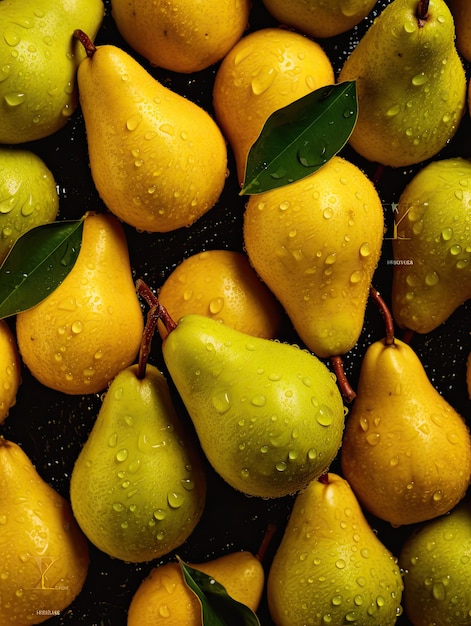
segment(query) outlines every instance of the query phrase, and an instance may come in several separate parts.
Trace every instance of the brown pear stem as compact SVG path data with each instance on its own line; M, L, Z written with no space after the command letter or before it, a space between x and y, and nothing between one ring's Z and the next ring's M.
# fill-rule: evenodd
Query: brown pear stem
M383 175L386 168L383 164L378 164L374 172L372 179L373 184L376 185L379 183Z
M83 46L85 50L86 54L88 58L92 58L97 48L91 40L89 36L81 30L77 28L73 34L74 38L78 40Z
M318 479L319 482L323 484L329 484L329 481L328 472L323 473Z
M418 18L419 27L423 27L426 21L428 16L429 4L429 0L419 0L417 7L416 14L417 20Z
M395 340L394 325L393 318L389 309L379 292L371 285L370 294L372 298L378 307L383 317L385 325L385 337L384 341L385 345L393 345Z
M339 386L341 392L345 400L349 403L353 401L356 397L356 393L351 386L346 376L345 371L343 366L343 362L340 356L331 356L331 361Z
M267 528L266 532L265 532L261 543L255 556L262 564L269 546L277 530L276 524L270 523Z

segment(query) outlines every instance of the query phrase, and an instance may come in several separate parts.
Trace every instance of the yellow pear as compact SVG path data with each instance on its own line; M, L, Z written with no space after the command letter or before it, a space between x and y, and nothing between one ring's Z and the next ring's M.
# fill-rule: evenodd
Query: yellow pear
M282 23L308 35L315 38L324 38L336 36L351 29L363 20L375 6L377 0L263 0L263 3L273 17Z
M300 34L282 28L266 28L253 32L239 40L223 60L216 74L213 90L213 100L216 117L232 149L235 158L239 183L243 182L248 152L260 133L267 119L272 113L320 87L335 83L333 67L327 55L319 44Z
M425 521L446 513L462 499L470 483L471 475L471 438L465 421L433 386L414 350L406 343L396 339L390 343L382 339L370 345L365 354L361 367L356 399L350 411L345 430L341 452L341 470L365 508L378 517L398 526Z
M69 394L89 394L103 390L119 371L133 362L138 352L143 330L143 316L133 281L126 238L120 222L112 215L89 212L85 215L81 248L75 264L63 282L39 304L17 315L16 327L19 350L24 362L34 376L45 386Z
M127 626L159 626L202 626L201 605L197 597L185 583L181 567L177 562L169 562L163 565L153 568L148 576L140 585L136 591L129 606ZM190 566L212 577L225 588L227 593L235 600L249 607L255 612L259 605L264 585L264 571L259 559L248 551L241 551L227 554L207 562L196 564L190 564Z
M287 526L270 568L267 584L267 597L270 613L276 626L305 626L306 624L340 626L351 624L378 626L393 626L401 612L401 600L403 584L397 560L383 544L369 525L348 482L337 474L329 473L312 483L296 497Z
M112 15L120 33L131 47L154 65L162 67L172 71L185 73L198 72L220 61L240 38L247 26L251 4L250 0L198 0L157 0L153 2L146 0L111 0Z
M0 425L6 419L12 406L14 406L21 379L21 366L16 341L10 328L5 320L0 320L0 370L1 374L0 379L1 383L0 390Z
M244 240L247 253L254 268L283 305L297 332L308 348L321 358L344 354L356 344L362 329L371 280L380 255L383 236L383 211L381 201L373 184L356 165L340 157L334 157L319 170L307 177L289 185L250 197L246 207L244 222Z
M228 326L251 335L274 339L281 324L282 310L277 300L258 277L244 254L235 251L215 249L202 252L186 258L172 272L167 278L159 291L159 301L165 307L172 318L177 321L186 314L194 313L208 316L221 321ZM164 325L159 319L159 329L162 339L168 334Z
M227 174L227 152L225 140L219 128L206 110L161 84L124 50L112 45L94 46L84 32L80 31L76 34L86 46L87 56L81 63L78 70L79 97L85 122L91 172L98 192L109 210L125 222L139 230L154 232L165 232L188 226L214 206L222 192Z
M458 50L467 61L471 61L471 3L467 0L448 0L448 4L451 10L455 22L456 38L456 43Z
M2 437L0 443L0 546L2 557L2 575L0 579L0 621L3 626L25 626L44 622L67 607L81 591L87 575L89 562L88 544L73 517L69 503L41 478L28 456L17 444Z

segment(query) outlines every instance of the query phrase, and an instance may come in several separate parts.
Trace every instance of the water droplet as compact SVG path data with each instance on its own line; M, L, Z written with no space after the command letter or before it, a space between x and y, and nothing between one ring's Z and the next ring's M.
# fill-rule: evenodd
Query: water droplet
M124 462L128 457L128 450L125 448L121 448L116 454L116 460L119 462Z
M338 606L342 604L343 599L341 595L336 595L332 597L331 602L333 606Z
M349 279L351 284L357 284L361 281L362 277L362 272L359 270L355 270L357 271L352 272Z
M286 470L287 466L286 462L282 461L275 463L275 467L277 471L282 472Z
M167 501L170 507L174 509L180 508L183 504L184 500L184 496L180 493L175 491L172 491L167 494Z
M316 421L321 425L326 427L330 426L333 422L333 412L329 406L325 405L318 406L318 410L315 416Z
M263 65L260 69L256 76L252 79L251 84L252 92L256 95L260 95L269 89L276 77L277 73L273 67L267 65Z
M124 507L125 508L122 503L117 502L115 503L114 503L112 507L115 512L120 512L124 511Z
M378 445L380 441L380 434L377 432L371 432L373 433L369 433L366 437L366 441L367 441L369 445L374 446Z
M332 218L333 214L333 209L329 207L328 207L323 210L323 215L324 219L328 219Z
M425 281L426 285L430 287L433 286L437 285L440 279L439 275L434 271L430 271L425 277Z
M450 250L450 254L454 256L455 256L459 255L462 251L462 249L460 245L458 244L454 244L456 245L451 246Z
M251 404L254 406L258 407L262 407L266 405L267 400L266 396L262 395L263 394L258 394L251 399Z
M209 309L210 313L214 315L220 313L224 306L224 298L220 297L216 297L211 300L209 304Z
M7 105L11 107L16 107L20 105L24 102L26 98L26 94L25 94L21 92L11 92L4 95L4 99Z
M83 323L79 320L77 320L72 323L71 328L73 334L80 334L83 330Z
M346 563L344 559L337 559L335 563L335 567L336 567L339 569L343 569L346 567Z
M212 396L212 403L214 407L219 414L223 414L229 410L231 406L231 402L230 397L227 391L224 390Z
M153 516L157 521L161 521L165 519L166 515L166 511L163 509L157 509L153 512Z
M372 247L370 243L369 242L366 242L362 243L359 250L360 254L360 256L364 257L368 257L371 253L372 251Z
M395 104L389 108L386 112L386 116L389 117L393 117L397 115L400 111L401 110L401 106L399 104Z
M446 598L447 593L446 592L446 588L443 582L435 582L433 585L432 590L433 598L439 601L444 601Z
M175 130L173 126L167 123L165 123L160 125L159 130L163 133L170 135L170 136L174 136L175 132Z
M447 227L443 229L441 233L441 236L444 241L449 241L453 235L453 230L451 227Z
M415 86L420 86L424 85L427 81L428 79L427 75L423 72L421 72L413 77L411 83Z
M5 30L3 34L4 39L7 44L12 47L13 47L19 44L21 40L20 35L16 32L12 30Z

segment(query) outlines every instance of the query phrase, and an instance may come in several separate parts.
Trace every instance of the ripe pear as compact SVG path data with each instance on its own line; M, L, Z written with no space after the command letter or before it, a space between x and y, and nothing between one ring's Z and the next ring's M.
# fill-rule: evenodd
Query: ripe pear
M76 78L77 67L85 55L84 49L72 38L75 28L82 28L94 39L104 16L104 6L100 0L4 0L0 4L0 31L2 35L0 45L0 143L18 144L44 138L56 132L66 124L78 105Z
M248 152L259 135L268 117L277 110L321 87L335 83L334 71L330 59L318 43L298 33L279 28L265 28L253 32L241 38L224 58L216 74L213 90L213 101L216 118L230 145L235 158L239 184L243 183Z
M277 335L282 319L282 309L275 297L258 277L250 264L246 255L237 251L213 249L201 252L186 258L172 271L159 290L159 300L173 319L177 320L185 314L196 313L208 316L222 321L227 325L251 335L274 339ZM167 333L164 324L160 322L159 329L163 339Z
M376 516L396 526L421 522L446 513L464 497L471 480L471 438L465 421L432 385L417 355L411 347L397 338L393 343L378 340L369 346L362 361L356 399L350 411L345 430L341 453L342 473L349 482L363 506Z
M8 415L11 408L15 405L18 389L21 382L21 363L15 338L10 328L5 320L0 320L0 370L1 374L0 378L1 382L0 391L0 424L2 424Z
M471 241L470 237L471 223L471 160L460 158L451 158L431 162L420 170L405 188L400 197L395 218L397 226L397 237L393 241L395 263L393 271L392 309L395 320L401 326L420 333L428 333L447 320L454 311L471 296Z
M342 398L333 375L324 364L312 354L293 345L248 335L205 316L187 315L182 317L163 341L162 351L167 368L193 422L203 450L213 467L227 483L237 490L249 495L269 498L280 497L296 492L327 469L335 457L341 443L344 424L344 410Z
M404 589L403 602L405 613L413 626L451 626L471 624L471 588L469 582L469 565L471 561L471 501L468 497L448 514L422 525L413 531L404 544L399 555L399 563L404 571Z
M188 73L201 71L220 61L240 38L247 26L251 5L250 0L220 0L216 3L212 0L201 0L196 3L192 0L159 0L152 2L145 0L111 0L112 15L120 33L129 45L152 64L176 72Z
M201 517L205 502L206 481L197 449L180 422L172 401L166 379L155 366L147 364L143 378L139 374L138 365L133 365L121 371L110 383L91 432L76 461L71 475L70 494L73 512L81 528L90 541L102 551L115 558L131 562L142 562L161 557L181 545L189 536Z
M447 2L454 18L456 34L456 45L458 50L467 61L471 61L471 3L467 0L447 0Z
M11 248L21 234L38 225L54 221L56 219L59 207L59 198L54 175L41 158L30 150L6 147L0 147L0 265Z
M187 586L179 563L172 561L154 568L142 582L133 596L129 607L127 626L157 626L161 624L168 626L202 626L201 603L193 591ZM225 588L227 594L237 601L247 606L255 612L259 605L264 586L264 570L259 559L248 551L240 551L226 554L212 560L190 566L212 577Z
M373 184L357 166L339 157L334 157L318 171L290 185L250 197L246 207L244 221L244 240L246 251L255 270L280 301L305 345L321 359L346 353L356 344L362 329L371 280L380 256L383 237L383 210L379 196Z
M359 108L358 119L349 141L351 146L362 156L371 161L394 167L402 167L421 162L436 155L454 136L466 108L466 78L462 62L455 47L455 31L452 15L444 0L393 0L373 23L349 56L339 74L338 81L356 80Z
M125 233L119 221L111 214L90 212L85 215L81 247L75 264L61 284L36 306L17 314L16 323L17 340L22 359L31 372L43 385L67 394L87 394L102 391L119 371L133 362L139 350L143 328L143 315L134 285Z
M336 474L330 473L311 484L296 497L287 526L269 571L267 585L267 597L270 613L276 626L303 626L307 624L342 626L348 623L393 626L401 612L401 600L403 584L397 560L383 544L369 525L348 482Z
M375 5L377 0L287 0L263 0L263 3L271 15L281 23L315 38L322 38L333 37L349 30L358 24L368 15Z
M3 626L23 626L42 623L71 604L82 589L88 572L89 560L88 543L73 517L69 503L41 478L27 454L15 443L0 437L0 546L2 557L2 574L0 578L0 620Z
M217 201L224 187L227 171L227 152L225 140L219 128L207 111L160 83L124 50L112 45L94 46L82 31L76 34L86 46L88 56L81 62L78 71L79 96L85 123L91 173L98 192L109 210L125 222L139 230L154 232L166 232L190 225L210 209Z

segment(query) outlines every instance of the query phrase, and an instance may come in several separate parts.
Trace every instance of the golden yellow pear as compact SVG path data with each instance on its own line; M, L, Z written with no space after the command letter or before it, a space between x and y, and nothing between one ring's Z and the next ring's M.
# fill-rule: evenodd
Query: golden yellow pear
M315 38L323 38L336 36L351 29L363 20L375 6L377 0L263 0L263 3L273 17L281 23Z
M185 583L180 564L176 562L169 562L163 565L153 568L148 576L140 585L136 591L129 606L127 626L159 626L202 626L201 605L197 597ZM207 562L196 564L190 564L190 566L212 577L225 588L227 593L235 600L249 607L255 612L259 605L264 585L264 571L259 559L248 551L240 551L227 554Z
M243 182L248 152L260 133L267 119L272 113L320 87L335 83L333 67L326 53L318 43L300 34L281 28L266 28L253 32L239 40L223 60L216 74L213 92L213 100L216 117L231 147L235 157L239 183Z
M10 328L5 320L0 320L0 385L0 425L6 419L12 406L16 403L16 397L21 380L21 366L16 341Z
M160 83L124 50L112 45L94 46L85 34L80 31L76 34L86 46L87 56L81 63L78 70L79 96L85 123L91 172L96 188L108 209L122 220L139 230L154 232L165 232L190 225L210 209L218 200L225 183L227 172L227 152L225 140L219 128L207 111Z
M177 72L188 73L201 71L220 61L240 38L247 27L251 4L250 0L176 0L157 0L153 2L146 0L111 0L112 15L120 33L129 45L142 56L153 64Z
M186 314L194 313L214 318L233 328L251 335L274 339L281 325L282 310L277 300L255 273L246 255L236 251L215 249L202 252L186 258L173 271L167 278L159 291L159 301L165 307L172 318L177 321ZM163 339L167 334L165 326L159 321L159 330Z
M318 171L292 184L250 197L246 207L244 222L244 241L247 254L256 271L280 301L305 345L321 358L344 354L356 344L362 329L371 280L380 255L383 236L383 210L379 196L373 184L356 165L340 157L334 157Z
M463 498L470 483L471 475L471 437L465 421L432 385L416 353L408 344L396 339L391 343L381 340L369 345L362 363L356 398L350 412L346 425L341 452L342 471L364 507L378 517L398 526L421 522L445 514Z
M117 218L107 213L90 213L85 214L81 248L75 264L63 282L41 302L32 308L17 315L16 327L19 350L25 364L36 378L47 387L69 394L89 394L103 390L119 371L133 362L138 352L143 330L143 316L134 285L124 230Z
M27 454L15 443L0 437L0 546L2 557L2 575L0 579L0 621L3 626L25 626L44 622L67 607L81 591L87 575L89 562L88 544L73 517L69 503L41 478Z
M446 0L451 10L454 19L456 35L456 44L458 50L467 61L471 61L471 3L467 0Z

